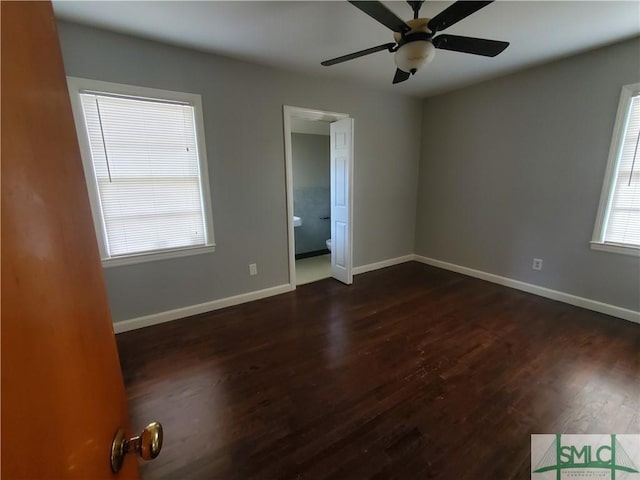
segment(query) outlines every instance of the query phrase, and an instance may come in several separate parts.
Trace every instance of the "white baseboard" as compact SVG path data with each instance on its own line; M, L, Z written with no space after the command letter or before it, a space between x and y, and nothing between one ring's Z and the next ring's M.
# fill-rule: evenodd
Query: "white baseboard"
M415 260L415 254L410 254L400 257L398 257L357 267L353 267L353 274L357 275L379 269Z
M162 312L141 317L120 321L113 324L115 334L163 323L198 314L199 314L264 298L292 291L296 288L289 283L278 286L234 296L194 305Z
M627 320L636 323L640 323L640 312L612 305L535 285L458 265L422 256L416 254L413 259L418 262L459 273L530 293L540 296L609 315Z
M116 334L159 324L176 320L190 316L212 311L288 292L295 290L295 286L288 284L278 286L225 298L199 304L161 312L140 317L114 322L113 327ZM353 274L356 275L414 260L416 255L408 255L353 268Z
M562 302L627 320L640 324L640 312L600 302L497 275L418 255L411 254L353 268L353 274L357 275L410 261L414 261L459 273ZM122 321L114 322L114 332L119 333L167 322L190 316L273 296L295 290L295 286L288 284L278 286L203 303Z

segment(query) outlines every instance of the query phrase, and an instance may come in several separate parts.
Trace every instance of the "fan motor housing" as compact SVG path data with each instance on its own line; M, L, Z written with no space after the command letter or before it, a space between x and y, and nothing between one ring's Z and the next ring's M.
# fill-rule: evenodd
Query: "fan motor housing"
M408 32L403 34L398 33L394 33L394 39L399 46L394 56L395 63L399 69L408 73L414 73L420 68L431 61L435 54L435 48L430 40L432 33L428 26L430 18L420 18L409 20L405 23L412 29ZM410 38L414 35L414 39Z

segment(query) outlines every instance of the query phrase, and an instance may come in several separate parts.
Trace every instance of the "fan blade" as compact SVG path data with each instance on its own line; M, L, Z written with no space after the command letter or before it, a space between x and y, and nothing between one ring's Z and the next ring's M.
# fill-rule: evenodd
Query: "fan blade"
M490 57L494 57L502 52L509 46L509 42L491 40L468 37L444 34L433 38L432 43L436 48Z
M430 20L427 27L435 34L437 31L441 31L449 27L491 3L494 0L484 1L457 1Z
M392 82L394 84L400 83L410 78L410 74L402 70L398 69L397 69Z
M374 47L364 50L356 52L329 60L321 62L321 65L325 66L329 66L333 65L354 59L377 52L385 50L391 51L395 47L396 43L387 43Z
M350 3L377 21L393 31L399 33L410 31L410 27L402 20L381 3L377 1L355 1L349 0Z

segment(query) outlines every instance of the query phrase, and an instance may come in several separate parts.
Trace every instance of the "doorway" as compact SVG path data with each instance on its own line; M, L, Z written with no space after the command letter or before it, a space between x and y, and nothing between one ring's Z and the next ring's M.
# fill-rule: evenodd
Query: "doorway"
M291 285L298 285L332 277L346 284L352 284L353 138L353 119L346 114L295 107L284 106L284 116L289 264L289 280Z

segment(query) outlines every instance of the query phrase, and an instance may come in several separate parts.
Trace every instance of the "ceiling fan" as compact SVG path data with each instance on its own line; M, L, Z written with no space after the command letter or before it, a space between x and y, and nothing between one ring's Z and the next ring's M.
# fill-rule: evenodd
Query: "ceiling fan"
M393 80L393 84L405 81L421 67L433 59L436 48L491 57L498 55L509 46L508 42L444 34L435 36L437 32L442 31L491 3L494 1L457 1L433 18L419 18L419 11L425 0L407 1L414 12L414 19L404 22L379 1L356 1L348 0L351 4L394 32L394 42L384 44L321 62L325 66L330 66L384 50L395 53L396 72Z

